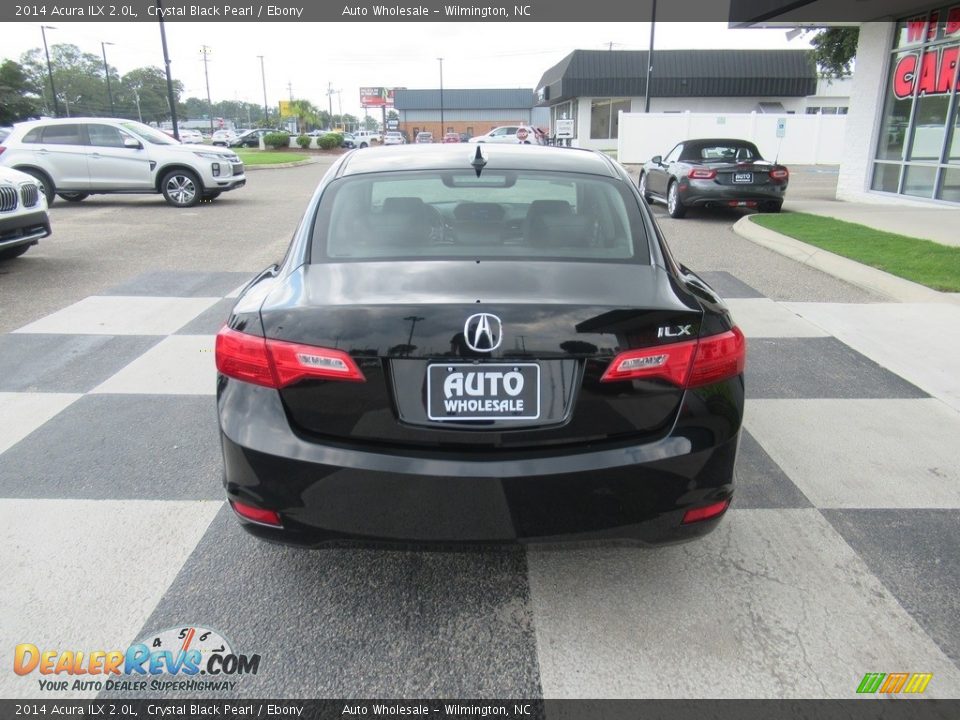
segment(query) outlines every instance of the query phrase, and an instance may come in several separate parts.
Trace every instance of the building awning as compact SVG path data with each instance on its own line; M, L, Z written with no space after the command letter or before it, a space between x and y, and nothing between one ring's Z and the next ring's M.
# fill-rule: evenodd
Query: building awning
M782 103L778 102L758 102L755 108L756 112L768 114L784 114L786 111Z

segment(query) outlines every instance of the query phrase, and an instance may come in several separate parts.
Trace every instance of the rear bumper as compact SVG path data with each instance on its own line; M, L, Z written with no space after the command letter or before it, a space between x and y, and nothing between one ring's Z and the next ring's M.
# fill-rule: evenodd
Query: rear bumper
M714 206L729 206L729 202L738 201L762 203L777 202L784 202L787 185L744 186L726 185L720 185L713 181L693 181L681 183L678 189L680 198L685 206L709 207Z
M438 544L478 544L532 542L624 541L644 545L680 542L704 535L716 526L720 518L687 525L681 523L685 511L731 498L741 416L734 412L695 426L679 424L667 437L645 444L566 454L512 455L491 452L487 461L398 451L394 454L306 441L291 431L277 392L221 378L219 399L225 487L228 499L279 512L284 528L278 529L241 521L247 531L269 540L308 546L347 542Z

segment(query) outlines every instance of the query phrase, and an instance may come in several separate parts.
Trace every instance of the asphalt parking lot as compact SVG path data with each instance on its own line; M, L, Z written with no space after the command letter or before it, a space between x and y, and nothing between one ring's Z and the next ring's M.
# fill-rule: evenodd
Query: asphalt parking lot
M214 394L213 337L242 282L280 256L326 164L251 172L247 187L189 211L170 209L159 196L101 197L52 207L54 234L18 260L0 264L0 538L0 648L27 642L50 648L114 649L169 628L194 626L218 630L236 652L261 654L259 673L233 677L237 685L209 695L249 697L662 697L852 698L865 672L933 672L926 697L960 697L960 554L960 471L955 456L960 420L955 410L833 334L835 308L883 307L883 299L752 244L729 229L741 212L691 212L685 220L670 220L662 206L654 207L675 255L725 295L749 342L746 415L734 505L717 531L700 542L654 550L620 547L496 549L465 552L408 552L358 548L306 551L265 544L242 533L222 499ZM836 177L828 169L795 169L790 193L827 196ZM0 697L39 697L38 678L2 673ZM96 689L49 695L93 698Z

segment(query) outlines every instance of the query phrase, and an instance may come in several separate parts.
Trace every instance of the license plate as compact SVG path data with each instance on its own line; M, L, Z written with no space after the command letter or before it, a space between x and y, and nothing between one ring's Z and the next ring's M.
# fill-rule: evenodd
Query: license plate
M741 173L735 173L733 180L736 183L753 183L753 176L752 172L743 172Z
M540 367L535 363L463 364L452 363L428 365L427 388L428 418L435 421L450 420L521 420L538 419L540 415Z

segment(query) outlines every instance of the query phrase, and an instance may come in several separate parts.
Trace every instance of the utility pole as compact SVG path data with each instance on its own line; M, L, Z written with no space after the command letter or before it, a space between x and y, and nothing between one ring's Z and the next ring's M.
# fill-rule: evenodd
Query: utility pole
M331 118L331 124L332 122L332 96L333 92L332 87L332 82L328 82L328 87L327 91L328 101L328 112Z
M208 67L208 56L211 50L208 46L204 45L201 48L201 54L203 59L207 94L209 119L211 135L213 134L214 130L213 110L209 84Z
M104 67L107 88L111 112L111 116L115 115L114 103L111 89L109 68L105 52L105 45L115 45L111 42L101 42Z
M648 61L646 74L645 91L645 113L650 113L650 86L653 67L654 38L655 30L656 6L656 0L652 0L651 24L650 31L650 37L648 53Z
M265 127L269 122L269 113L267 99L264 64L264 55L259 55L261 67L262 84L263 88L264 112L264 119Z
M443 57L437 58L439 62L440 80L440 121L441 125L439 137L441 143L445 134L444 111L443 82Z
M134 91L135 99L138 115L138 119L142 124L142 116L141 112L139 92L135 89ZM168 103L169 106L169 100ZM175 129L176 132L176 126Z
M59 109L56 90L52 70L52 66L51 62L45 34L45 29L57 29L57 27L41 25L41 30L42 34L50 84L51 88L54 111L54 117L59 117Z
M157 14L159 23L166 74L168 97L168 102L171 115L172 125L172 131L175 138L179 140L179 133L175 99L173 89L173 83L170 68L170 60L166 40L162 9L162 0L156 0ZM140 114L139 107L139 97L138 100L138 115Z

